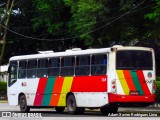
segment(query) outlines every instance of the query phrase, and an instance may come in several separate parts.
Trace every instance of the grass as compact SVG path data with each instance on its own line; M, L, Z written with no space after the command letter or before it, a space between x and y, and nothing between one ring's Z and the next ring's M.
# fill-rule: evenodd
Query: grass
M0 100L0 103L7 103L9 101L5 100Z

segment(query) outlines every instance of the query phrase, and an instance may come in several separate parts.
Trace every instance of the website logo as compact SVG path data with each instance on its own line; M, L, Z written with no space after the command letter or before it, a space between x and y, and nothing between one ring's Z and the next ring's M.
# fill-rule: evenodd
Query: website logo
M2 112L2 117L12 117L11 112Z

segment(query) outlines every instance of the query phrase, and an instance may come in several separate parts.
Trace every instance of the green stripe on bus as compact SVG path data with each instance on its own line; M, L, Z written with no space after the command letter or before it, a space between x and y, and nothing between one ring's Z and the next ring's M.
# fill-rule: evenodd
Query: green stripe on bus
M137 89L140 93L140 95L143 95L144 93L142 89L142 87L138 78L137 73L136 71L130 70L131 75L135 86L136 87L136 91Z
M48 78L48 79L47 83L43 97L42 106L49 106L50 104L50 100L52 95L52 91L55 83L56 77L52 77Z

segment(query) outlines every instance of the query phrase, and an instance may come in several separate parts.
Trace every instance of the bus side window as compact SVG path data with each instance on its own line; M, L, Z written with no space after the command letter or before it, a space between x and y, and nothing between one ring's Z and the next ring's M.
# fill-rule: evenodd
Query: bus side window
M35 78L36 77L37 65L37 60L28 60L27 71L27 78Z
M9 80L8 85L10 86L14 84L17 80L17 62L15 61L11 61L9 67L9 72L8 70L9 74Z
M94 75L101 75L106 74L107 62L107 55L92 55L92 60L91 58L92 63L91 68L91 74Z
M19 67L18 74L18 78L22 79L20 78L26 78L26 68L27 62L25 61L19 61Z
M65 57L61 59L61 75L64 76L73 76L74 74L74 69L75 61L75 57Z
M60 58L50 58L49 61L48 76L59 76L60 68Z
M88 55L86 56L77 56L76 59L75 73L77 75L89 75L90 73L90 56Z
M43 77L47 77L47 75L48 69L47 71L48 63L48 59L39 59L38 62L37 77L39 78Z

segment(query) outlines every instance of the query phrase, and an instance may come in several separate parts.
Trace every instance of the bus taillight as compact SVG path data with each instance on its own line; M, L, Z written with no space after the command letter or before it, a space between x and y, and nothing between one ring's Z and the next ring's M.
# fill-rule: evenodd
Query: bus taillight
M116 81L114 80L112 80L111 85L111 89L112 93L116 93Z

